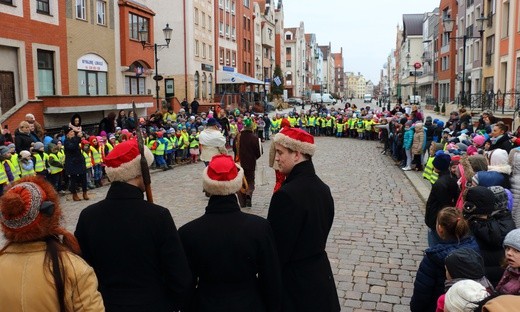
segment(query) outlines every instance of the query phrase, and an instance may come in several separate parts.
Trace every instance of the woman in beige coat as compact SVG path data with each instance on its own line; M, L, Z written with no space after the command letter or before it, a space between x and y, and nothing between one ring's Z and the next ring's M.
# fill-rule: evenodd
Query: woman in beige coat
M103 299L97 289L99 284L93 270L79 255L79 246L74 236L59 225L61 214L58 197L51 184L38 177L27 177L16 182L0 199L0 220L2 231L9 242L0 252L0 311L36 311L41 312L104 311Z

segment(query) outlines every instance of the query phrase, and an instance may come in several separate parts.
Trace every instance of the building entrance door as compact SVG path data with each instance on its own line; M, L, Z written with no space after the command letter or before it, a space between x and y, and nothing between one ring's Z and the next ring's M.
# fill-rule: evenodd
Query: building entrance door
M15 96L14 73L6 71L0 71L0 105L1 113L5 113L10 109L15 106L16 102Z

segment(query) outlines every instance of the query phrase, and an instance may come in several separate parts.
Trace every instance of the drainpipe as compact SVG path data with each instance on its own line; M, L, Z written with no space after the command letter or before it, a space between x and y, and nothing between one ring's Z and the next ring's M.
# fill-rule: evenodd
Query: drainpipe
M185 92L185 97L188 101L188 84L187 63L187 40L186 19L186 0L183 0L183 17L184 37L184 64Z

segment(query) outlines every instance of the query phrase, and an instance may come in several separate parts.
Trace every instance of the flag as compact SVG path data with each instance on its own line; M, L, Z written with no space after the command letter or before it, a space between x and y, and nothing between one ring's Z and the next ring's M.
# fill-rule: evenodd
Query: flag
M276 86L280 86L282 82L281 81L279 77L278 76L274 78L273 81L275 82Z

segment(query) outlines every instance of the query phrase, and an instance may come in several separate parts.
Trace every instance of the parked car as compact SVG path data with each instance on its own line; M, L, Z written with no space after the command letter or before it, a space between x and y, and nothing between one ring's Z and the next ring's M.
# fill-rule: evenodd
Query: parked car
M300 106L303 104L303 100L299 98L288 98L286 102L291 105Z
M322 103L325 104L329 105L332 104L336 104L337 100L329 93L323 93L323 95L322 95L319 93L312 93L311 96L311 103L316 104Z

